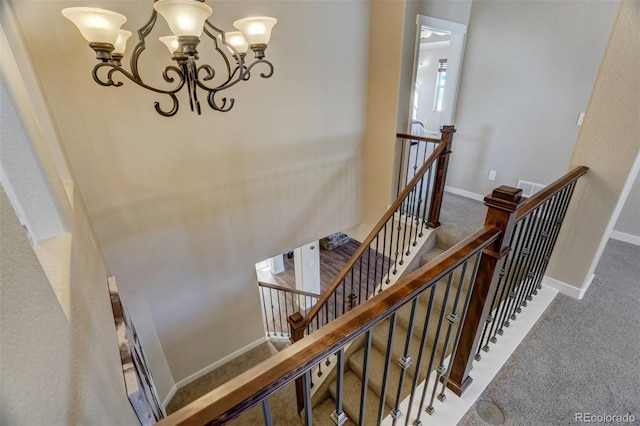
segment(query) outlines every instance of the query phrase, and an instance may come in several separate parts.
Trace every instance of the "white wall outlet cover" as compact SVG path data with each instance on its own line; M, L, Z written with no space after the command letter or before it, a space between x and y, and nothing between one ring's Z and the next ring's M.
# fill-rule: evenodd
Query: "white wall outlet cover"
M496 176L496 173L498 173L494 170L490 170L488 177L488 179L492 181L495 180Z
M576 124L576 125L581 126L583 122L585 114L585 112L581 112L578 117Z

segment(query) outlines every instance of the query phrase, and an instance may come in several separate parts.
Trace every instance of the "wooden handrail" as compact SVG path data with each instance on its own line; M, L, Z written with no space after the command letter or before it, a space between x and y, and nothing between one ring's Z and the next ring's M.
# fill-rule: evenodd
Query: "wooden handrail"
M320 294L309 292L304 291L274 284L266 283L261 281L257 281L259 286L276 290L300 295L309 297L320 298L321 296Z
M439 143L443 140L439 139L438 139L421 136L414 135L403 133L397 133L396 136L397 138L414 140L426 142Z
M373 241L396 211L402 204L407 196L413 189L446 147L446 142L437 141L440 143L425 162L387 210L358 248L347 263L338 274L321 297L304 318L304 324L309 325L326 302L328 301L347 274L367 248ZM403 137L401 133L397 136Z
M181 425L201 425L206 424L221 425L237 417L245 411L294 380L319 362L379 323L419 294L432 286L447 274L499 237L501 230L497 225L483 228L459 243L446 252L407 276L400 279L394 286L357 306L332 322L332 327L324 327L208 393L159 422L158 426Z
M520 219L536 208L550 198L557 192L566 186L570 184L588 172L589 168L585 166L578 166L563 176L547 186L544 189L528 199L524 205L518 210L516 220Z

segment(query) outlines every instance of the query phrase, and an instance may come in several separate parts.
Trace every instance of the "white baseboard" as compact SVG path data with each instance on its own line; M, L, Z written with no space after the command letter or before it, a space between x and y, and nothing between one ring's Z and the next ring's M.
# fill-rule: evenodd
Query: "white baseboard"
M240 349L228 355L204 368L193 374L177 382L175 386L178 389L182 388L217 368L254 348L261 344L266 342L267 340L266 336L264 336L259 339Z
M638 236L618 231L612 230L610 234L610 238L628 243L640 246L640 236Z
M450 193L468 198L482 202L484 201L484 196L479 194L464 190L461 189L448 186L445 186L445 191Z
M583 288L579 288L564 282L555 279L545 275L543 279L542 284L551 288L555 289L561 293L570 297L580 300L583 298L586 293L594 278L594 274L592 274L586 281L582 287Z
M165 398L162 403L162 407L165 411L165 416L167 415L166 410L167 407L170 402L175 395L178 389L176 385L174 384Z

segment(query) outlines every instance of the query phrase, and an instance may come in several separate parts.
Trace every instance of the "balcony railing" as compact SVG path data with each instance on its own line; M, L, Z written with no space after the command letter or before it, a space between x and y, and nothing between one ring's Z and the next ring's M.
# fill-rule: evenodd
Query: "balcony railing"
M313 425L310 372L321 361L334 354L337 358L336 379L331 392L335 402L335 409L330 417L340 425L349 417L357 424L378 424L389 414L395 423L402 416L405 423L426 421L425 416L432 413L434 398L444 400L447 387L460 396L472 381L469 375L473 361L489 343L493 343L535 294L543 277L578 178L589 170L585 167L578 167L530 199L522 199L520 190L503 185L485 198L488 211L483 228L384 291L363 302L264 362L240 375L161 421L161 425L186 424L223 424L239 416L252 406L262 404L265 424L272 425L269 397L289 383L299 380L304 422ZM354 372L345 373L346 346L352 343L361 347L362 366L356 387L348 380ZM382 348L382 368L373 372L370 368L374 352L372 346L381 335L383 340L376 350ZM401 400L411 399L406 413L400 412ZM413 402L418 402L420 408L412 410ZM346 416L348 399L350 406L350 416ZM279 408L295 410L294 405Z

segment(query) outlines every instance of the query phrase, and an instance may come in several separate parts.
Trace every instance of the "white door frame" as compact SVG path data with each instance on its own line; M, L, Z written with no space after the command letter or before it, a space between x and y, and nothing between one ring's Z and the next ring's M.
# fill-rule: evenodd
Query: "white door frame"
M412 106L414 101L420 50L420 39L421 29L424 27L440 32L446 32L450 34L450 45L449 50L450 54L447 63L447 77L445 89L445 94L441 113L440 126L445 125L453 125L462 65L467 29L467 25L422 15L417 15L416 21L417 29L415 45L413 71L410 101L410 106ZM407 123L408 129L411 129L411 114L409 114L409 122Z

